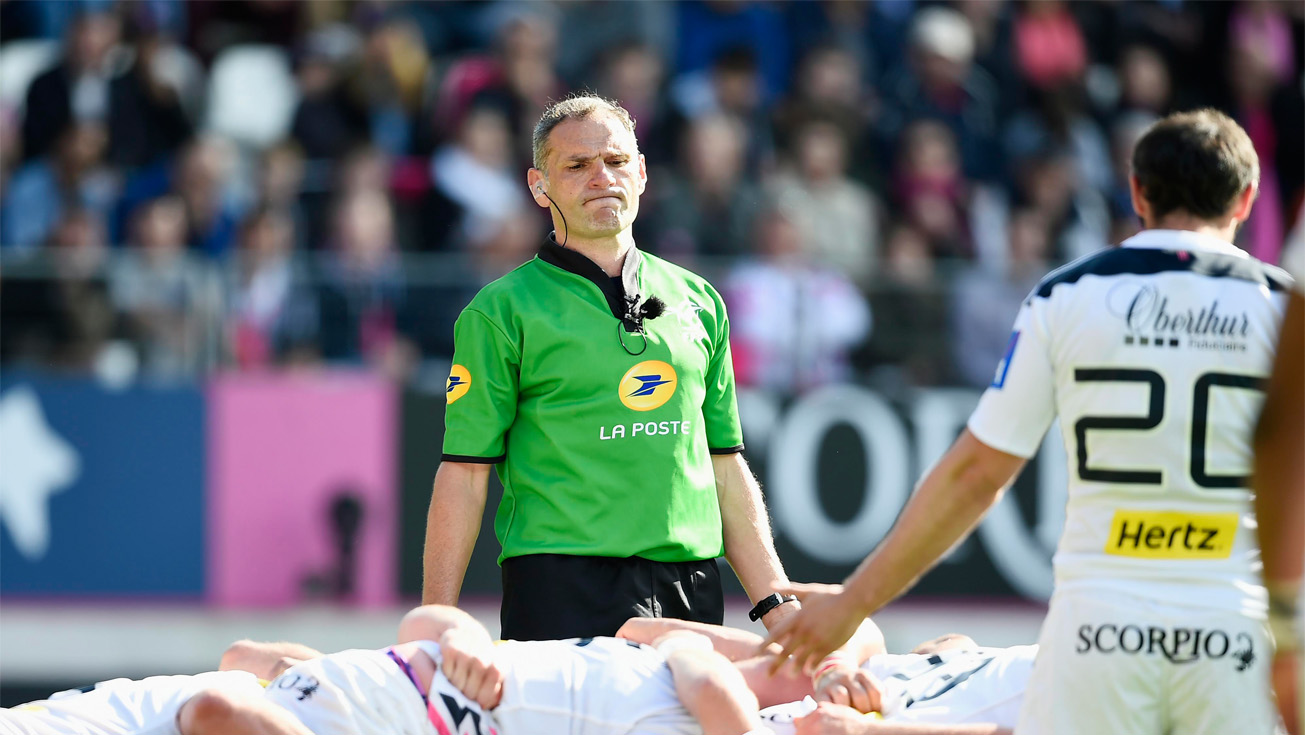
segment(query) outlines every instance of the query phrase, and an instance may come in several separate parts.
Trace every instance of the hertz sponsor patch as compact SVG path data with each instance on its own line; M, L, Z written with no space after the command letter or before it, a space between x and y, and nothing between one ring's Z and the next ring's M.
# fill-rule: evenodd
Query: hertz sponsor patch
M472 381L470 373L464 366L457 364L452 365L446 386L446 398L448 404L452 404L468 392Z
M1199 559L1225 559L1231 556L1240 518L1238 513L1207 514L1167 511L1120 510L1115 512L1105 550L1107 554L1137 558L1194 560Z

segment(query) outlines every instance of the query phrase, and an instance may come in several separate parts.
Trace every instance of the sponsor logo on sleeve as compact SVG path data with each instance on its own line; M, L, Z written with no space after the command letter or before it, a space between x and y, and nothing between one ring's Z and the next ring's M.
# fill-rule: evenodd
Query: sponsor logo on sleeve
M1021 333L1017 330L1012 333L1004 356L998 365L991 386L993 388L999 389L1003 388L1005 383L1011 362Z
M448 404L452 404L466 394L470 387L472 380L470 372L462 365L452 364L446 386L446 398Z
M1138 558L1180 560L1225 559L1230 557L1240 520L1239 513L1204 514L1162 511L1121 510L1116 510L1105 546L1105 554Z

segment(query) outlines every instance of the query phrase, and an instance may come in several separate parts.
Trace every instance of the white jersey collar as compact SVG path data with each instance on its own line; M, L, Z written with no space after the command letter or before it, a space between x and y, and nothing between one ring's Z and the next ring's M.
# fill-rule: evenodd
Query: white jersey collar
M1250 257L1246 252L1228 242L1207 234L1184 230L1153 229L1143 231L1122 242L1120 247L1173 250L1208 251L1243 257Z

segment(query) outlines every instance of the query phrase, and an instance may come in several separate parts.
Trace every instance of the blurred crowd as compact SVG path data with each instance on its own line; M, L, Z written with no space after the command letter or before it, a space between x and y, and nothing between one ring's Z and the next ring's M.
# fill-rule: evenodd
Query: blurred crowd
M128 379L193 379L216 369L302 368L322 364L358 364L407 380L451 355L452 320L479 286L530 257L549 228L547 214L525 196L531 129L546 102L586 89L617 100L632 112L650 176L634 235L640 247L710 275L730 305L739 383L789 392L853 378L887 386L987 384L1020 301L1049 267L1119 241L1136 230L1127 184L1130 145L1150 122L1170 111L1210 105L1228 111L1248 130L1262 161L1260 197L1239 245L1274 263L1305 191L1304 5L1298 2L1157 0L687 2L409 2L322 0L2 0L0 17L0 360L6 365Z

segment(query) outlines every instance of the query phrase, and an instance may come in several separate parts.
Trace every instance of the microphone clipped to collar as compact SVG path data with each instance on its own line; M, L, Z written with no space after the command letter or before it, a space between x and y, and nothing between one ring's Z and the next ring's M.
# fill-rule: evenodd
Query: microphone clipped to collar
M654 295L644 299L638 296L625 296L627 310L625 316L617 325L618 340L627 353L633 356L641 355L647 348L647 336L643 324L645 320L655 319L664 314L666 306L664 301ZM634 351L626 342L625 336L627 333L639 335L642 339L642 343L638 350Z

